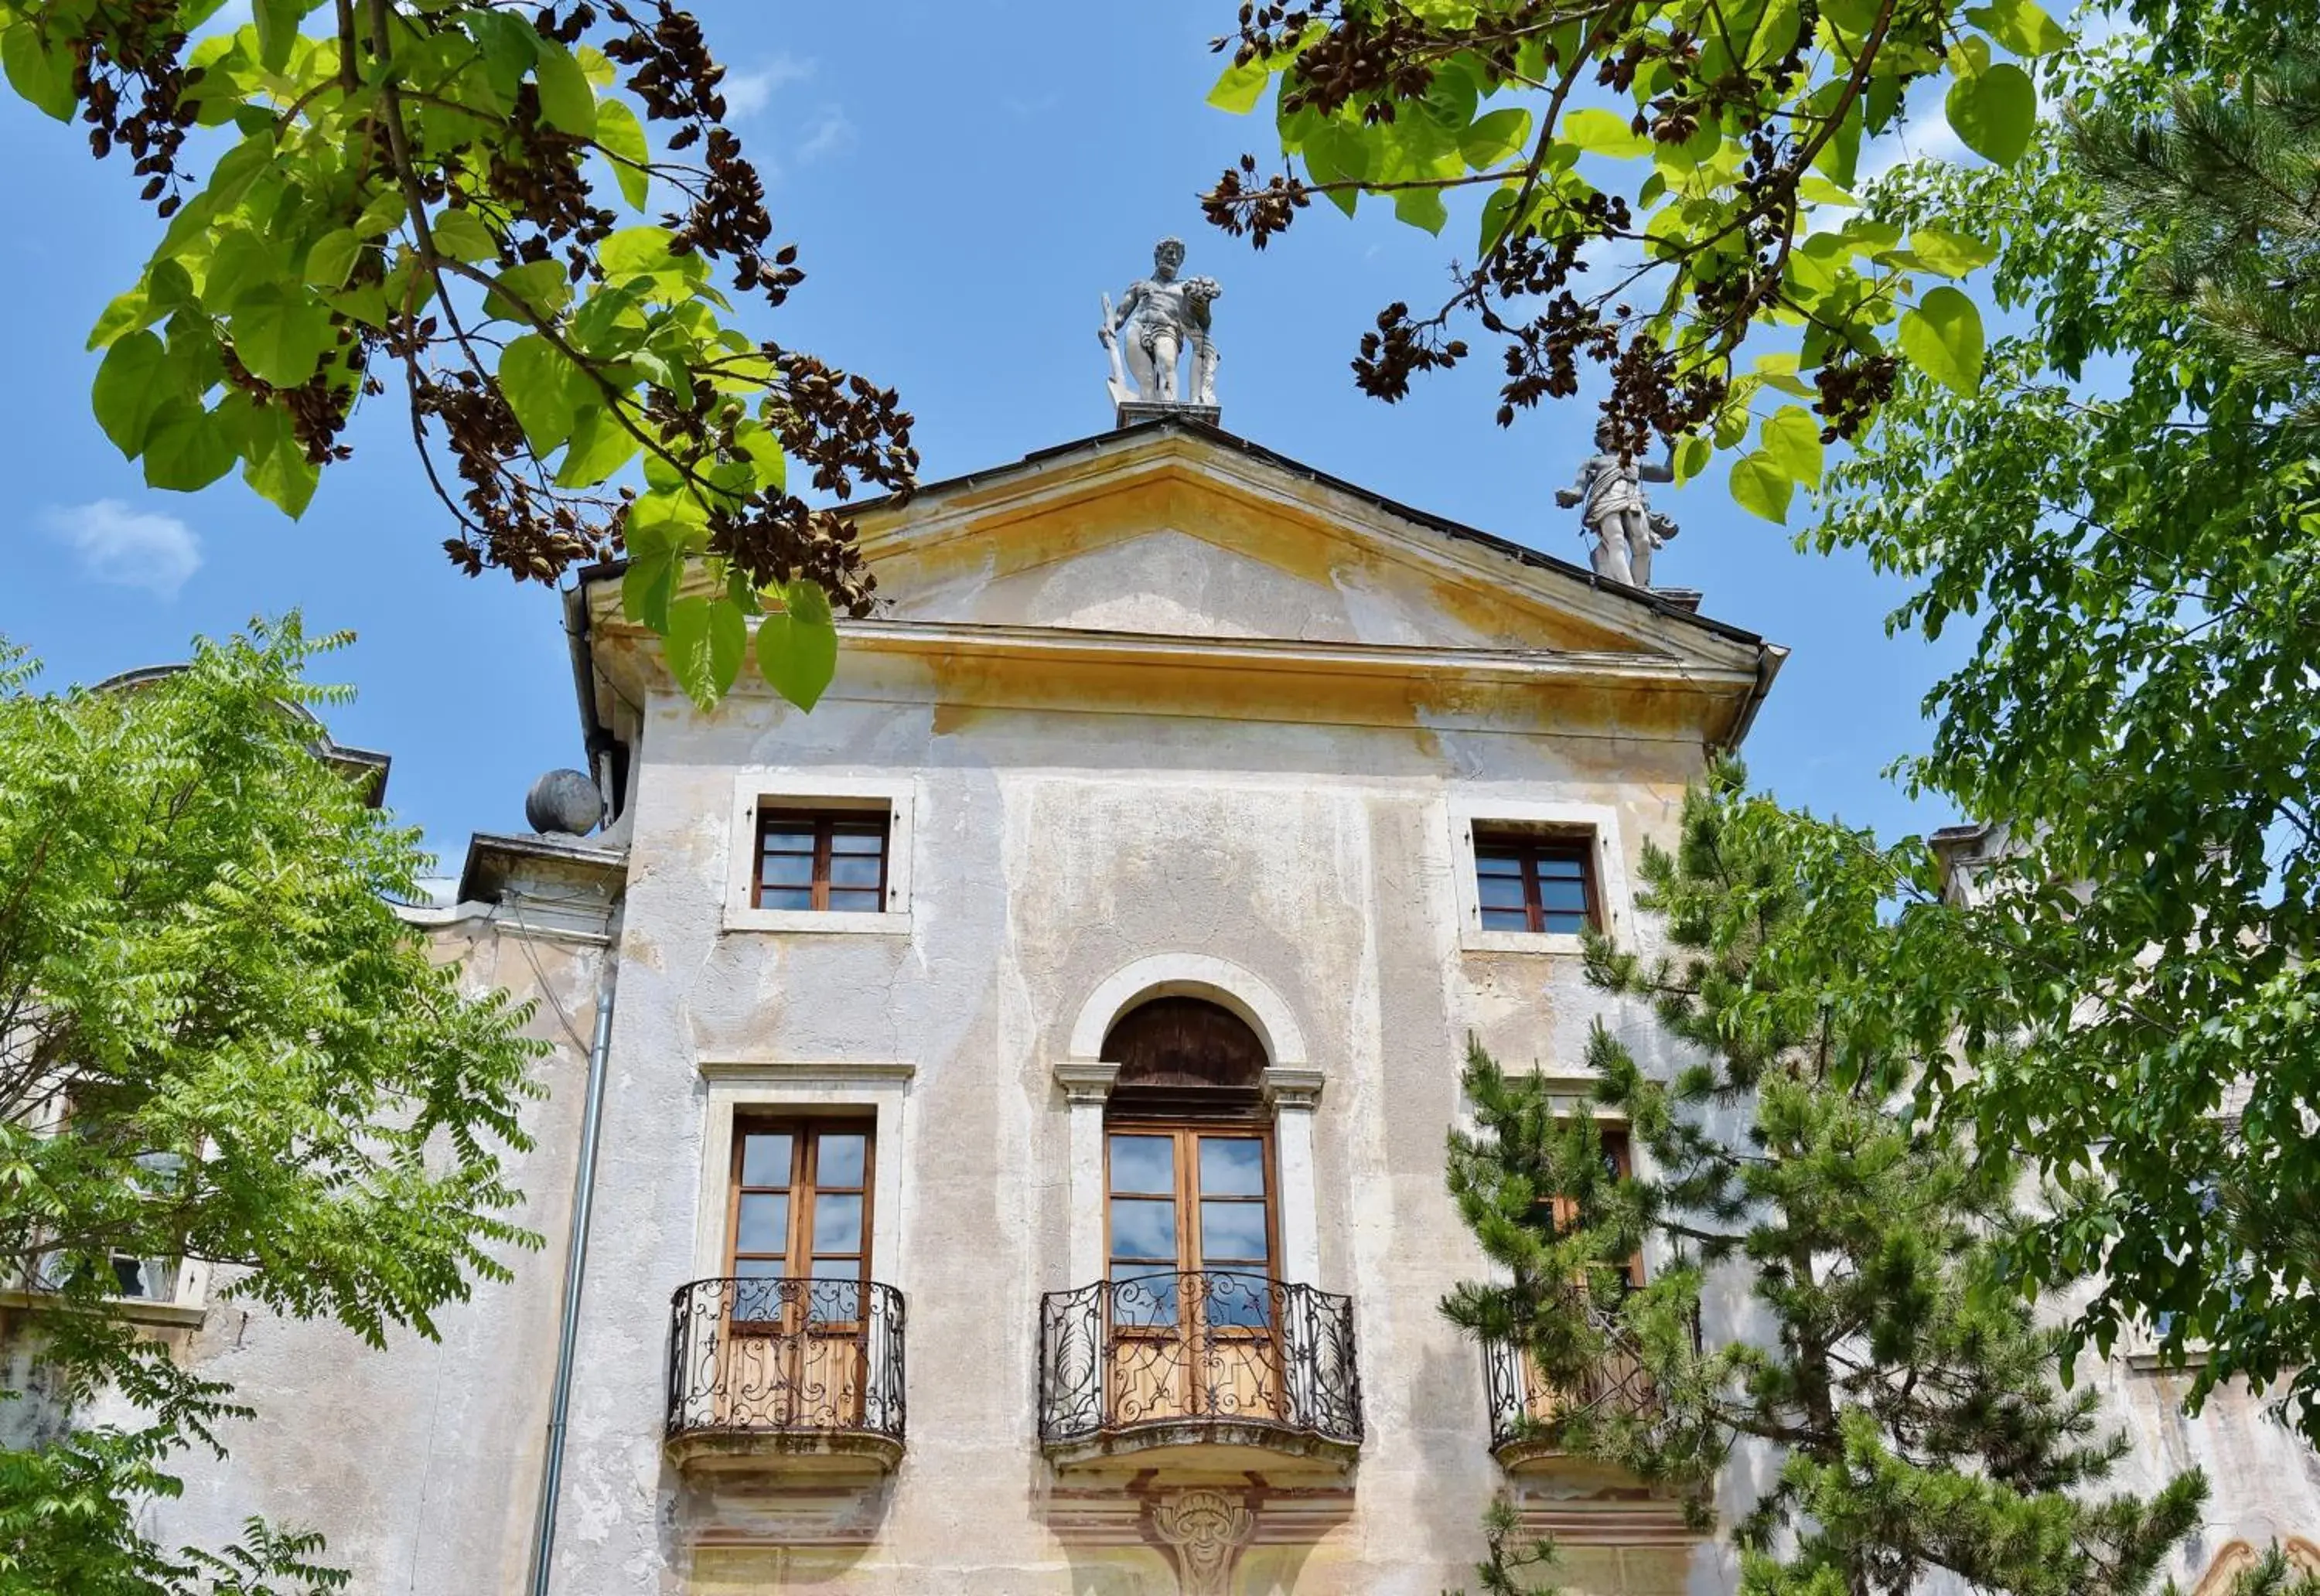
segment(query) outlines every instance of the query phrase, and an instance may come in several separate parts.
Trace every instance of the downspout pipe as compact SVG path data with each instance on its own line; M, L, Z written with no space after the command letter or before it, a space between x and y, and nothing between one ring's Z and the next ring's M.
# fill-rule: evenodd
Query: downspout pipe
M579 1317L588 1243L617 967L608 962L599 994L586 1081L584 1113L569 1230L557 1355L529 1587L531 1596L548 1596Z

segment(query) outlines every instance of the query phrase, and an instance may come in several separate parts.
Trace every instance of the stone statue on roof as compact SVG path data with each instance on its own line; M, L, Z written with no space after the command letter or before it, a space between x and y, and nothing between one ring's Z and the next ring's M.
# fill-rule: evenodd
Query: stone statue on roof
M1216 409L1215 376L1219 358L1212 340L1210 306L1222 292L1215 279L1204 277L1179 277L1186 247L1173 236L1156 244L1152 275L1129 286L1115 307L1109 296L1103 298L1103 321L1098 333L1110 358L1110 394L1124 412L1130 406ZM1188 353L1190 371L1180 387L1178 365Z
M1653 554L1681 530L1672 520L1651 510L1641 484L1673 482L1672 443L1667 462L1655 464L1638 461L1618 450L1615 430L1608 418L1597 424L1598 452L1582 462L1576 487L1555 491L1559 506L1581 508L1582 533L1597 540L1590 560L1597 575L1639 588L1650 587Z

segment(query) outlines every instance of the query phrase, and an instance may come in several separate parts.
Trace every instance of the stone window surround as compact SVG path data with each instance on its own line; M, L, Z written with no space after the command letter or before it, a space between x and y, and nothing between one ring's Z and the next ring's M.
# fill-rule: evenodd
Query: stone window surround
M905 1108L915 1065L891 1061L794 1061L757 1058L702 1058L698 1067L707 1090L693 1280L724 1277L729 1265L727 1225L735 1120L753 1110L776 1111L785 1117L874 1118L875 1140L869 1269L874 1281L901 1288L902 1177L907 1162Z
M1624 937L1631 926L1628 889L1617 809L1606 804L1492 797L1486 794L1457 794L1446 803L1459 943L1461 950L1580 955L1582 940L1577 934L1486 929L1481 926L1473 837L1476 826L1534 826L1590 833L1593 839L1592 875L1600 927L1608 936Z
M744 771L736 777L730 812L728 874L722 923L724 930L905 935L911 934L915 782L908 778L765 770ZM887 909L880 913L758 908L754 900L758 812L765 806L831 810L887 810L890 819L887 849Z
M107 1297L107 1309L127 1322L155 1328L197 1328L205 1320L212 1267L207 1261L196 1258L177 1259L173 1297L168 1300L135 1297ZM28 1283L0 1289L0 1308L35 1309L49 1300L51 1293L35 1284ZM65 1107L62 1093L52 1093L35 1114L32 1128L37 1134L53 1133L63 1122Z
M1081 1009L1054 1075L1065 1097L1069 1117L1069 1279L1075 1287L1105 1277L1105 1111L1119 1066L1100 1059L1103 1041L1115 1020L1139 1003L1160 996L1200 996L1230 1010L1255 1029L1271 1062L1264 1073L1265 1099L1273 1108L1281 1243L1279 1278L1288 1283L1319 1284L1319 1252L1312 1120L1325 1084L1324 1073L1310 1065L1300 1029L1285 1002L1260 978L1235 963L1208 955L1168 953L1135 961L1101 983Z

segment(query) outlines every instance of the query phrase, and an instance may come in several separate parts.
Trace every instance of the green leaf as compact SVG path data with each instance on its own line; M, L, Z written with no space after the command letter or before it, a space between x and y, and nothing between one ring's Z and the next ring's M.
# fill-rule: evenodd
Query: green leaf
M85 347L91 350L106 347L126 333L147 327L163 312L153 304L142 284L116 296L109 303L90 332Z
M399 189L388 188L373 196L360 213L353 229L365 240L381 238L395 231L406 219L408 212L404 197Z
M512 102L524 74L531 70L539 58L539 37L529 21L517 14L475 8L462 19L463 24L482 52L487 77L503 104Z
M1237 115L1254 112L1271 79L1272 72L1262 58L1253 57L1248 62L1228 66L1207 95L1207 104Z
M23 98L57 121L70 121L78 103L73 88L73 62L70 53L49 48L36 22L21 19L0 32L0 66L13 88Z
M1485 172L1521 158L1527 152L1533 124L1531 112L1521 107L1508 107L1486 113L1475 121L1460 139L1460 152L1470 169Z
M1984 334L1980 313L1972 300L1957 289L1944 286L1935 287L1900 318L1898 336L1902 351L1926 374L1961 395L1971 397L1978 386L1985 355Z
M274 285L263 285L242 295L229 324L235 352L249 372L276 387L297 387L313 379L321 362L337 341L331 309L301 292L291 294Z
M260 62L268 72L279 73L287 66L298 36L300 21L318 0L253 0L252 15L259 44Z
M1439 190L1432 188L1409 188L1396 192L1394 198L1394 209L1397 219L1437 235L1448 220L1447 209Z
M430 222L430 233L438 254L470 264L497 259L500 249L486 224L468 208L447 208L436 214Z
M681 567L681 552L665 547L640 554L631 544L622 585L623 612L627 619L659 633L668 630L668 612Z
M92 390L92 405L102 430L124 455L134 459L144 449L156 411L177 391L164 343L156 334L140 331L120 339L112 346L99 367Z
M760 492L779 494L786 490L786 460L778 433L758 422L745 422L736 430L737 440L753 466L756 489Z
M668 271L676 261L669 249L673 237L669 230L655 225L640 225L616 231L605 238L598 248L598 258L609 281Z
M624 102L609 98L597 106L596 139L609 157L615 180L626 202L632 207L642 210L649 201L650 175L642 168L649 161L649 146L639 118Z
M245 294L265 286L279 289L287 265L271 240L244 227L231 227L220 233L204 272L201 296L204 306L212 315L230 315Z
M194 400L176 396L166 401L155 414L142 453L145 483L157 490L196 492L231 471L238 457L231 439L217 417Z
M542 36L539 38L536 68L542 117L550 127L580 138L594 137L596 128L595 94L580 65L565 47L554 39Z
M244 435L240 451L246 462L242 475L246 484L295 521L302 516L319 484L320 470L296 440L288 416L279 409L269 406L255 408L243 422Z
M1486 258L1495 249L1505 236L1518 200L1518 187L1510 186L1495 189L1485 201L1482 208L1477 253Z
M1994 0L1994 4L1966 9L1964 16L2016 55L2032 58L2064 49L2071 42L2071 34L2032 0Z
M720 595L715 598L681 597L669 603L667 612L666 650L672 671L680 685L704 712L712 708L736 681L748 642L748 623L739 608L730 598Z
M1784 524L1795 485L1792 479L1775 460L1759 450L1735 458L1729 474L1729 487L1733 498L1741 507L1764 519Z
M785 585L776 594L783 606L782 612L767 614L757 625L756 644L758 667L764 678L786 701L810 712L834 678L838 644L833 616L825 592L815 583L800 578Z
M1586 151L1626 159L1652 152L1654 141L1633 131L1629 119L1600 108L1584 107L1564 113L1555 131L1559 139Z
M573 437L577 397L585 392L577 367L546 339L534 332L512 340L502 352L497 375L502 393L515 414L536 457L545 458Z
M2037 92L2026 71L2009 62L2000 62L1976 73L1957 77L1944 100L1948 122L1969 149L2000 166L2011 166L2026 151L2034 132L2037 112Z
M1789 404L1763 422L1761 433L1763 452L1775 461L1789 478L1817 489L1823 480L1824 453L1820 424L1803 408Z
M603 404L592 404L577 409L572 428L570 443L556 475L557 485L565 487L586 487L603 483L633 458L642 445L633 433Z
M1797 396L1809 398L1817 396L1818 389L1799 377L1799 356L1794 351L1777 351L1760 356L1754 364L1753 374L1767 385Z
M1696 478L1706 467L1712 457L1713 446L1707 437L1695 434L1681 439L1674 452L1672 468L1676 484L1680 485Z
M1754 29L1747 54L1747 65L1753 68L1760 68L1787 54L1796 43L1800 26L1800 9L1797 0L1771 0Z
M1842 115L1836 128L1814 156L1813 168L1826 179L1841 190L1856 181L1858 155L1862 135L1864 112L1859 97L1847 95L1848 82L1842 77L1825 84L1807 99L1809 112L1824 122L1833 115Z
M572 288L565 263L558 258L525 263L496 274L494 290L486 295L486 314L502 319L522 321L553 321L571 303Z
M344 286L363 249L363 240L352 228L340 228L324 235L308 252L304 280L312 285L332 292Z
M1924 269L1949 277L1962 277L1990 263L1996 257L1995 247L1962 234L1937 228L1918 227L1909 236L1908 249Z

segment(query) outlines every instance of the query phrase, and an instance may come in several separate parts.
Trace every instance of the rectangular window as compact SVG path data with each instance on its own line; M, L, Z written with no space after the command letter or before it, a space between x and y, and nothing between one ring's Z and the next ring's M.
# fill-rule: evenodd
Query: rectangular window
M1631 1178L1633 1171L1629 1133L1623 1126L1599 1125L1598 1129L1605 1173L1615 1180ZM1551 1205L1553 1221L1558 1229L1573 1222L1577 1216L1577 1202L1568 1196L1557 1195L1546 1200ZM1621 1283L1624 1290L1638 1289L1645 1283L1644 1261L1640 1250L1628 1260Z
M757 858L753 902L758 909L867 913L882 912L886 904L891 812L884 808L828 811L765 809L757 813Z
M1107 1134L1109 1274L1115 1289L1115 1316L1123 1322L1169 1326L1177 1323L1179 1272L1223 1271L1269 1278L1273 1273L1274 1219L1271 1196L1269 1141L1262 1132L1120 1124ZM1210 1323L1245 1327L1263 1322L1265 1293L1253 1285L1234 1288L1211 1289Z
M802 1300L809 1318L818 1323L858 1320L863 1289L870 1281L869 1225L874 1174L873 1130L867 1122L811 1120L743 1122L736 1128L730 1272L739 1282L737 1319L774 1319L777 1303ZM799 1282L785 1293L745 1283L754 1280ZM761 1297L766 1311L753 1311L751 1303Z
M1486 830L1477 826L1473 835L1477 899L1482 929L1577 935L1584 927L1600 925L1591 837Z
M83 1279L94 1273L113 1299L172 1305L178 1301L184 1267L181 1258L168 1256L141 1256L128 1251L110 1251L101 1269L85 1262L77 1271L59 1254L43 1255L32 1273L35 1289L58 1291L73 1283L75 1274ZM134 1157L140 1174L132 1179L134 1187L140 1193L164 1199L177 1182L184 1166L183 1158L171 1153L147 1153ZM74 1107L69 1098L60 1093L43 1105L41 1114L50 1135L75 1134Z

